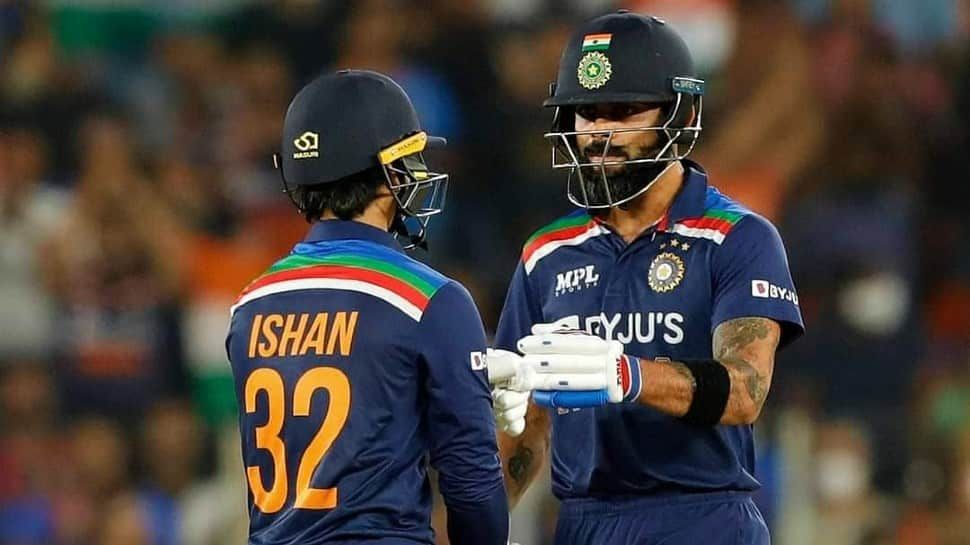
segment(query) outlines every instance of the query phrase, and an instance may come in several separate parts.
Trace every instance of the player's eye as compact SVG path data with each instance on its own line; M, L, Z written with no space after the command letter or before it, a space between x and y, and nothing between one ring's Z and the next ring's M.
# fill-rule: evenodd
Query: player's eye
M595 121L597 113L596 108L588 105L581 105L576 108L576 114L582 118L588 121Z
M639 113L642 111L641 107L634 105L625 105L621 110L621 114L622 118L630 117Z

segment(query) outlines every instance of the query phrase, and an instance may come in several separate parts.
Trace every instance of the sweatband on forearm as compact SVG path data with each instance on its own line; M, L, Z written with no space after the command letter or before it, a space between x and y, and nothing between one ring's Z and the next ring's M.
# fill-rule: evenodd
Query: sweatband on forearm
M731 387L731 380L727 369L718 361L711 359L705 360L680 360L689 370L693 376L696 384L691 403L687 412L681 419L693 425L707 427L717 425L721 419L727 405Z

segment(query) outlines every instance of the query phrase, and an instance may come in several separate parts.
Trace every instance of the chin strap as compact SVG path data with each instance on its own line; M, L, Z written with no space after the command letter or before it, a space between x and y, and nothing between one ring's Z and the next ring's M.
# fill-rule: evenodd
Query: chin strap
M420 248L428 252L428 243L424 236L424 230L417 234L410 233L404 221L404 215L398 211L389 229L399 241L403 240L407 241L403 246L406 251L414 248Z

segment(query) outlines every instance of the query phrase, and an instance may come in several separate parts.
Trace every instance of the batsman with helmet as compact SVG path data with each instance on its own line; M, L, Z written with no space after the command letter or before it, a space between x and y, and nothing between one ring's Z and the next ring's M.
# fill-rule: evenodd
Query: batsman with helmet
M484 361L485 337L481 319L465 287L404 254L403 248L422 244L431 218L442 210L447 175L429 171L421 152L445 142L422 131L410 99L393 80L374 71L343 70L314 79L295 96L285 116L281 152L276 158L285 190L311 225L307 238L244 289L233 307L226 345L239 402L242 451L249 487L250 545L307 545L327 543L399 545L434 544L430 522L431 494L426 459L439 471L439 487L446 502L450 542L474 545L505 545L508 531L507 502L500 469Z
M554 127L546 137L553 143L553 167L568 170L567 197L577 210L537 231L526 243L505 302L489 362L506 484L513 506L549 457L555 496L562 500L556 534L556 545L699 544L768 544L768 530L750 495L757 489L753 428L769 391L776 351L802 334L802 321L781 238L771 223L715 189L703 168L687 158L700 134L705 83L696 75L689 50L677 33L660 19L623 11L594 19L579 28L567 44L547 107L555 108Z

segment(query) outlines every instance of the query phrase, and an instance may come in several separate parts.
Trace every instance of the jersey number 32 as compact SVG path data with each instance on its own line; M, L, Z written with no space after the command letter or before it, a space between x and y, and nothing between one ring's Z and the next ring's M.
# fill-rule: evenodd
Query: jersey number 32
M320 462L344 427L348 416L350 404L350 384L346 375L338 369L330 367L317 367L307 371L298 379L293 394L292 416L309 417L312 397L318 389L328 390L330 400L329 408L321 426L301 456L296 477L294 509L331 509L337 506L338 488L315 489L310 486L310 480ZM285 418L288 414L283 378L276 370L269 368L258 368L251 373L245 384L245 410L247 414L256 413L257 395L265 391L268 405L268 418L266 424L255 428L256 447L268 451L272 459L275 478L268 489L258 466L247 466L246 473L255 504L263 513L272 514L282 509L286 501L290 482L287 473L286 446L280 436Z

